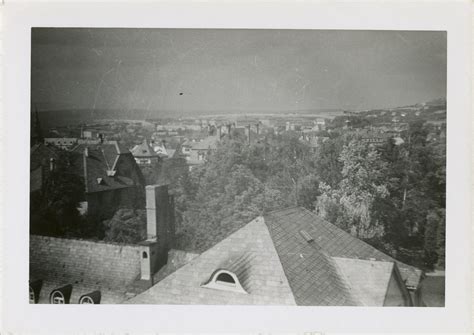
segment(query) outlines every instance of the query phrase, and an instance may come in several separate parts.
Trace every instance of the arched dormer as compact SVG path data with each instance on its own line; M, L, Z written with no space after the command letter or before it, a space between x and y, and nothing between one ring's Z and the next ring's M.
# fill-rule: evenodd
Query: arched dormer
M202 287L221 290L241 293L248 294L242 286L236 274L230 271L223 269L218 269L211 275L209 280L204 284L203 283Z
M62 287L53 290L50 294L50 303L53 304L69 304L69 302L72 290L72 285L69 284Z
M42 287L42 280L34 280L36 281L31 281L29 284L29 301L31 304L35 304L38 303L41 289Z
M79 304L100 304L101 296L101 292L97 290L92 292L81 296L79 300Z

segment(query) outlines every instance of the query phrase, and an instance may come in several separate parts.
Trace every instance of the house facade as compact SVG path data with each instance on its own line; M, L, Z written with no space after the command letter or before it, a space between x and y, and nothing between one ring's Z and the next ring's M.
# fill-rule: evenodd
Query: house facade
M146 138L145 138L141 144L137 145L131 149L131 152L137 164L142 165L150 165L154 163L159 161L160 157L155 151L153 147L149 144Z

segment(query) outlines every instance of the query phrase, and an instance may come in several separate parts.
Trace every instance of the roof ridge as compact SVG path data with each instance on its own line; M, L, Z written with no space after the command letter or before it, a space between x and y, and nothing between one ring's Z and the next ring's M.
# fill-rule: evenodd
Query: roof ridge
M286 207L284 208L280 208L266 212L263 214L266 215L271 214L279 211L283 211L296 208L304 208L302 207L297 205L293 205L293 206Z

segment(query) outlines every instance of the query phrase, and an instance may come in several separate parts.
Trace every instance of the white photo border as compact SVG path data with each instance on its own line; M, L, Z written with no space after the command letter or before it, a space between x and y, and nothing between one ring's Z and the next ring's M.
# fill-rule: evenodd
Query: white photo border
M2 265L2 310L0 315L4 330L13 333L113 332L117 333L182 332L304 332L314 331L335 332L470 332L471 321L470 176L471 111L470 98L470 1L370 2L284 2L280 1L250 2L215 1L203 2L178 1L147 3L98 3L92 2L46 3L7 2L3 7L4 52L3 149L2 168L3 172ZM32 305L28 304L29 225L30 51L32 27L226 28L377 30L427 30L446 31L448 36L447 103L447 189L446 308L284 307L266 306L95 305L86 307L79 305Z

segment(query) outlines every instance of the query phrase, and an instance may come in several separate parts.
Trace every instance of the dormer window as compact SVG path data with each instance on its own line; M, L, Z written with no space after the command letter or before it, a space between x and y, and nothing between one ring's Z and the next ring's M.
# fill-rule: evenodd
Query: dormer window
M222 272L224 273L220 273L216 278L216 283L230 285L235 285L236 283L233 277L228 273Z
M94 304L93 300L89 296L85 296L80 299L79 304Z
M116 170L107 170L107 176L111 177L115 176L116 172Z
M42 287L42 280L40 279L41 280L37 280L30 282L29 289L29 302L32 304L38 303L39 298L41 289Z
M52 295L50 300L51 304L65 304L65 299L62 293L58 291L54 291Z
M69 284L62 287L56 289L51 292L50 297L50 303L53 304L69 304L69 302L72 290L72 285Z
M101 296L101 292L97 290L92 292L81 296L79 300L79 304L100 304Z
M36 302L34 290L30 287L29 288L29 301L31 304L35 304Z
M202 287L220 290L230 291L239 293L248 294L242 286L236 274L230 271L223 269L219 269L214 272L206 283L202 285Z

